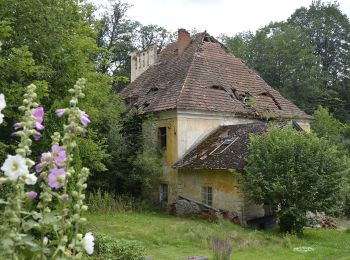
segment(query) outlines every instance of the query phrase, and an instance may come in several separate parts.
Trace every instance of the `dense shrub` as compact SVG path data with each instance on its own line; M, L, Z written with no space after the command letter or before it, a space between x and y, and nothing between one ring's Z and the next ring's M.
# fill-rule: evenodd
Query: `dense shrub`
M267 203L271 205L276 210L281 230L285 232L294 232L301 233L306 223L306 212L324 212L327 214L331 214L339 210L344 187L346 174L349 170L349 165L345 155L327 140L323 138L319 138L314 134L310 133L298 132L290 128L280 130L276 127L271 127L268 132L260 136L255 135L251 137L249 148L250 152L244 174L240 175L243 182L246 193L251 200L258 204Z
M140 242L133 240L115 239L105 235L99 234L95 236L95 259L112 260L143 260L145 257L145 249Z

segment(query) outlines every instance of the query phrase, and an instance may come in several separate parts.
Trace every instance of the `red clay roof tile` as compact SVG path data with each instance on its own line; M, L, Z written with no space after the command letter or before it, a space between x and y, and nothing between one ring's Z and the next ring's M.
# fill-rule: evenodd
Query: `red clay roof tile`
M205 32L193 36L189 45L182 54L178 54L177 43L171 43L160 53L159 62L151 66L126 88L121 92L121 96L133 106L140 108L145 112L153 112L174 109L180 109L225 112L256 118L267 117L302 118L308 119L312 117L301 110L290 101L282 97L280 93L268 85L257 73L250 69L238 58L229 53L225 47ZM250 99L251 103L245 100Z

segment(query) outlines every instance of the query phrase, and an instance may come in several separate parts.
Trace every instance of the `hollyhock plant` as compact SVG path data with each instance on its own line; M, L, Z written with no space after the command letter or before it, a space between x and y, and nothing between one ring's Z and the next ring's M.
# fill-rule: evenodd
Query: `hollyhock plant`
M40 163L36 165L35 170L36 168L36 172L38 172L38 173L42 171L44 164L46 164L50 162L51 158L51 153L49 152L45 153L42 153Z
M33 174L26 174L25 177L25 183L28 185L32 185L36 184L37 180L37 177Z
M21 128L22 127L20 123L15 123L13 126L14 130L17 130Z
M49 240L47 236L46 235L43 239L43 244L46 245L48 244Z
M51 170L50 169L50 173L48 176L48 185L52 188L53 188L57 189L62 187L64 183L66 175L66 173L64 170L64 169L55 168Z
M0 94L0 111L4 109L6 107L6 103L4 94Z
M62 117L64 115L65 111L65 109L56 109L56 111L55 112L58 117Z
M42 131L44 128L44 126L42 124L44 117L44 111L43 107L38 107L33 110L32 114L35 118L36 122L35 123L35 127L38 131Z
M89 233L86 233L83 239L83 243L85 251L90 255L93 253L94 249L94 237L91 232L87 232Z
M39 133L37 133L33 135L34 140L37 141L41 139L42 135Z
M66 153L62 146L57 145L53 145L52 148L52 158L54 162L55 162L57 166L60 166L66 159Z
M2 111L6 106L5 96L2 94L0 94L0 124L4 123L3 122L4 115L1 113Z
M35 84L27 87L23 102L19 109L23 116L13 127L17 131L13 134L20 139L16 151L16 155L8 155L1 168L0 184L6 183L13 186L4 203L4 210L0 210L1 228L2 235L0 239L0 259L32 259L34 253L34 258L47 259L84 259L85 254L92 254L94 250L94 238L90 231L83 237L80 230L82 225L86 220L81 214L88 209L84 203L86 184L89 174L89 170L82 166L78 171L75 167L73 152L77 144L77 137L86 131L85 127L91 122L88 115L77 106L80 98L84 97L83 91L85 80L80 78L74 87L68 90L72 95L68 108L57 109L56 115L60 117L67 114L63 128L63 136L57 131L51 135L52 143L51 152L42 153L39 163L36 163L28 157L32 154L32 139L39 140L42 135L44 115L44 108L38 105ZM3 117L1 111L6 105L4 96L0 93L0 123ZM33 165L40 176L32 173ZM31 190L29 185L36 185L36 191ZM50 233L50 241L46 235Z
M90 122L90 120L88 114L87 115L85 111L81 111L81 115L80 122L81 122L83 126L87 126Z
M20 155L16 155L14 156L8 155L7 158L1 168L1 169L7 177L11 180L17 180L19 176L27 174L29 174L28 168L26 164L26 160Z
M34 191L29 191L31 192L27 192L27 196L31 199L35 199L37 197L38 193Z
M62 200L65 202L67 202L69 199L69 195L67 194L63 194L62 196Z

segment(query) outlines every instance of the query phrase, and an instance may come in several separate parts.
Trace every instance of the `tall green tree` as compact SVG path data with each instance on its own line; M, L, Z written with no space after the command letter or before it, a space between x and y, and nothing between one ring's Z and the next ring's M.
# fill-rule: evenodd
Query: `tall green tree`
M311 114L318 105L328 108L335 116L343 121L350 122L350 79L350 20L339 8L337 3L325 3L319 1L313 1L310 6L297 9L285 22L272 23L258 30L254 33L248 32L238 34L234 37L226 37L226 41L231 52L245 61L253 68L273 87L277 89L287 98L292 100L303 109Z
M97 36L96 40L99 51L97 58L98 66L100 72L110 74L112 77L114 87L119 90L126 86L129 82L130 76L130 62L129 53L135 49L133 43L135 40L139 23L135 21L131 20L127 17L127 12L130 7L130 5L119 0L117 1L111 1L110 5L106 7L101 18L96 19Z
M120 0L112 0L108 6L104 7L104 11L101 18L94 18L97 31L97 36L96 40L99 51L97 58L99 72L111 74L114 88L119 91L125 87L130 81L131 60L129 54L134 51L141 51L147 49L151 44L156 44L158 48L159 53L163 47L173 39L173 35L164 28L160 26L151 24L149 25L142 25L140 22L129 19L126 12L132 7L128 4Z
M325 86L329 87L346 78L350 78L350 66L349 62L350 58L350 25L349 18L340 11L338 3L324 3L319 0L313 1L309 8L302 7L295 11L288 20L288 22L292 27L300 29L308 38L315 47L314 52L316 56L320 57L321 61L322 69L327 76L324 82Z
M13 131L12 126L18 119L17 106L25 86L31 83L38 85L41 101L48 110L45 119L45 133L41 142L37 143L34 149L34 155L39 156L35 151L47 149L50 143L50 135L57 130L59 120L54 114L55 109L62 107L68 102L68 88L73 85L78 78L83 77L88 80L86 87L86 96L80 107L88 112L92 122L86 140L80 140L90 148L89 153L84 150L79 153L84 164L91 168L92 172L100 172L107 169L101 165L108 156L106 146L108 145L106 139L112 125L119 125L119 114L122 108L121 102L112 89L109 75L96 72L96 63L94 59L99 50L96 44L96 34L90 18L92 6L82 1L66 0L49 1L45 0L31 0L25 1L9 0L0 2L0 36L3 43L0 55L0 92L4 93L11 105L5 111L9 123L0 134L0 141L10 146L15 142L13 138L9 139L9 134Z
M280 91L282 95L291 100L306 111L310 113L314 110L322 93L322 75L318 58L313 54L314 50L314 46L310 44L308 38L304 36L298 31L290 27L284 23L271 23L271 24L259 30L254 35L250 32L239 34L232 38L227 38L226 42L230 51L236 56L242 59L251 67L257 71L268 84Z
M308 8L300 8L295 11L288 20L289 25L300 30L309 40L315 47L314 54L321 59L321 65L324 77L323 84L327 90L320 102L322 106L327 107L340 119L350 122L350 99L348 94L350 89L350 20L340 9L338 3L324 3L319 0L313 2Z

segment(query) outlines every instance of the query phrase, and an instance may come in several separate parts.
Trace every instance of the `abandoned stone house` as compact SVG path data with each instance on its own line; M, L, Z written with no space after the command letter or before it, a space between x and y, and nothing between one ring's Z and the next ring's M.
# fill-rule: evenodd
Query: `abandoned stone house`
M231 169L239 171L243 169L249 152L247 147L250 133L260 134L267 130L267 122L282 121L295 124L306 131L309 129L309 116L271 87L255 72L247 67L243 61L229 53L226 47L206 32L196 34L192 36L184 29L179 29L177 42L171 43L158 54L154 45L144 52L131 53L131 84L120 93L128 108L136 108L143 112L152 114L158 125L159 142L164 151L164 165L159 184L156 190L160 200L169 204L175 202L182 197L203 203L214 208L233 212L238 215L243 224L250 219L266 215L263 205L254 205L246 199Z

